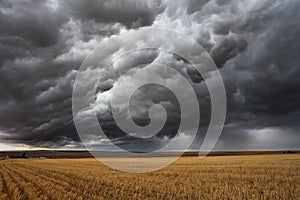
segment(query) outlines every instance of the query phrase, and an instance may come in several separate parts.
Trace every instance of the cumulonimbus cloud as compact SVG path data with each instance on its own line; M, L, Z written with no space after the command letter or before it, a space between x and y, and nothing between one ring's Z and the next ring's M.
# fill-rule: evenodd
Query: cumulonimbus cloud
M11 1L0 2L0 93L0 119L1 141L21 143L36 146L59 147L71 144L75 146L80 144L72 119L71 101L72 89L77 70L85 57L103 40L124 32L145 27L158 27L175 30L196 40L207 50L221 71L225 83L228 100L228 111L227 122L218 148L244 148L251 148L251 143L259 139L250 130L258 130L257 134L265 134L267 130L276 130L273 139L279 141L286 137L284 145L280 146L280 141L273 146L261 141L261 148L280 148L299 147L300 136L295 133L299 131L300 108L299 101L300 97L299 78L300 73L299 40L300 30L299 26L300 16L299 11L300 5L299 1L224 1L220 0L200 1L193 0L185 1L108 1L95 0L81 1ZM129 143L116 126L109 111L110 90L119 80L118 73L136 66L142 61L154 62L161 59L192 79L200 101L201 117L201 130L207 126L210 114L210 102L207 90L199 75L188 64L169 55L155 52L147 53L115 63L114 70L106 72L105 80L98 85L97 104L95 108L99 115L99 119L105 128L108 134L120 142ZM162 90L141 90L138 98L147 100L145 104L133 104L132 111L134 120L139 124L147 124L147 107L153 102L163 102L167 108L169 117L160 139L164 140L175 132L180 115L176 99ZM178 84L175 77L170 77L174 84ZM199 141L203 138L199 132ZM281 129L285 136L279 133ZM267 137L273 137L269 132Z

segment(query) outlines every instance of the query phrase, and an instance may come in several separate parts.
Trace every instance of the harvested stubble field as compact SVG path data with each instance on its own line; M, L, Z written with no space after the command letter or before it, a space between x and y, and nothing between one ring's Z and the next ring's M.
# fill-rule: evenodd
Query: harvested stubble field
M47 159L43 160L25 159L9 159L0 161L0 199L97 199L206 199L300 199L300 154L294 154L292 155L264 155L242 156L225 156L207 157L203 160L196 157L182 157L171 166L155 172L143 174L133 174L118 172L102 165L94 159Z

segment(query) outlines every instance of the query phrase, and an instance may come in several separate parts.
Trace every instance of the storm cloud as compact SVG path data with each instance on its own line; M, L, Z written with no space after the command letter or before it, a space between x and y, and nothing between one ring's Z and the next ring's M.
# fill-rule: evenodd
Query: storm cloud
M169 0L137 1L66 0L0 1L0 143L15 143L35 147L70 148L82 148L73 120L72 111L72 93L75 77L83 60L103 41L126 32L141 29L145 27L156 27L172 30L190 37L200 43L212 58L220 70L225 84L228 106L226 124L216 149L226 150L235 149L293 149L300 148L299 122L300 118L300 44L299 40L300 30L300 2L295 0L279 1L259 1L187 0L173 1ZM191 148L198 149L210 119L210 98L202 76L188 63L172 55L156 51L138 52L129 58L120 59L110 68L106 70L102 80L98 83L96 104L93 110L97 112L98 119L105 132L116 144L125 145L132 143L139 144L134 147L145 148L145 141L129 137L118 128L112 116L110 107L111 93L115 85L119 83L123 74L142 64L161 62L171 66L189 79L198 97L201 114L201 119L198 137ZM176 133L181 116L179 103L172 93L161 87L151 86L140 89L132 99L130 110L134 121L139 125L149 124L149 107L154 103L161 103L166 109L168 116L166 124L154 140L158 146L172 138ZM90 142L91 146L104 145L108 142L93 135ZM175 76L165 75L164 78L169 84L180 85ZM182 133L177 137L179 150L181 141L188 140L189 135ZM142 79L154 74L140 74ZM139 81L127 76L128 82ZM112 58L114 53L102 51ZM135 38L128 38L136 46ZM118 93L126 92L126 88Z

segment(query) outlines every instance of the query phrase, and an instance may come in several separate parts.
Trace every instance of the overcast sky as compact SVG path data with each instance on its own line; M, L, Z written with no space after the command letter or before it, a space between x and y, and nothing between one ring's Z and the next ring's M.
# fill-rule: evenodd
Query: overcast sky
M300 143L300 39L300 0L251 0L247 1L233 0L229 1L219 0L198 0L158 1L114 0L108 1L92 0L7 0L0 3L0 149L19 148L83 148L72 118L72 91L75 78L83 60L103 41L119 34L148 27L159 27L173 30L188 36L200 43L213 59L222 75L226 89L227 101L227 114L225 126L215 150L269 149L300 149ZM129 71L139 64L152 63L163 61L190 79L198 96L201 113L201 119L198 136L191 149L198 149L208 124L210 116L210 101L205 84L194 69L188 64L171 55L154 51L140 53L132 57L122 59L107 71L97 89L97 98L95 108L99 122L107 135L118 144L122 146L134 144L136 149L151 149L147 141L135 139L127 136L114 123L110 108L111 92L114 85L122 83L126 79L120 79L120 72ZM168 115L166 125L150 143L162 144L170 139L178 140L178 149L185 140L189 140L189 135L184 133L172 138L176 134L180 118L180 108L174 95L165 88L149 87L141 88L131 104L132 117L137 124L142 125L149 123L148 110L153 103L163 103ZM109 149L104 138L91 137L89 144ZM169 84L180 85L179 79L171 76L164 76L160 74ZM141 80L157 74L141 74ZM126 92L126 83L119 93ZM126 76L128 82L138 81ZM127 38L135 44L134 38Z

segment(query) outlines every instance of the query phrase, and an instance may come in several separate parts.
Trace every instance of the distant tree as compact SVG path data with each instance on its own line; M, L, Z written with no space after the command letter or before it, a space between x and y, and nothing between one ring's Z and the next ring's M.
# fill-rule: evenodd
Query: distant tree
M26 158L25 152L22 152L21 156L19 157L22 158Z

